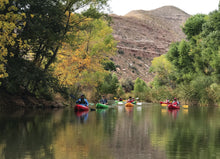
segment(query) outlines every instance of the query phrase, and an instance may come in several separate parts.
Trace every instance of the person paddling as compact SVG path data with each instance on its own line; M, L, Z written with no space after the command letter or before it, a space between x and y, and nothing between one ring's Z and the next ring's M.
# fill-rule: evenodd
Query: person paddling
M178 100L175 98L174 97L174 101L171 103L175 106L178 106L180 104Z
M102 96L102 99L100 101L101 104L108 104L108 102L106 98L104 97L106 96Z
M135 101L131 98L133 97L129 97L129 100L128 98L127 103L131 103Z
M77 104L83 105L88 107L89 104L87 100L83 94L82 93L81 98L80 98L76 101L76 105Z

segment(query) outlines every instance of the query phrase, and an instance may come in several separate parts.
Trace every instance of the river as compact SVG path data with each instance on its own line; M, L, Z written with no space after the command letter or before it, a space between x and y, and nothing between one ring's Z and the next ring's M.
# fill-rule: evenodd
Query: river
M215 159L220 158L220 121L220 107L205 107L191 106L187 109L183 109L170 111L158 104L144 104L141 106L135 106L129 109L121 105L112 107L106 110L98 110L80 113L76 113L72 108L58 109L42 109L22 110L14 112L0 112L0 159L198 159Z

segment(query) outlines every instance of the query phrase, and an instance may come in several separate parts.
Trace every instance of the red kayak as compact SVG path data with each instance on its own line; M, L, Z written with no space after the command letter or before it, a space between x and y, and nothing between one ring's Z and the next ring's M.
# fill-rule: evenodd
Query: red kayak
M180 106L172 105L174 104L169 104L168 107L168 109L180 109Z
M77 104L76 104L74 108L76 111L85 111L89 110L89 107L83 105Z

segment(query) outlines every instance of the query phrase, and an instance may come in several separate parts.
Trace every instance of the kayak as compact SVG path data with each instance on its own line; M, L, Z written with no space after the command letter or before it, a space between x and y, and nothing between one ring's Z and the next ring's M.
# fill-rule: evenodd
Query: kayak
M89 110L89 107L83 105L77 104L76 104L74 108L76 111L82 111Z
M168 109L180 109L180 106L176 106L172 104L169 104L168 107Z
M109 106L104 104L98 103L96 104L96 108L103 108L101 109L109 108Z
M135 105L133 104L128 102L128 103L125 104L126 107L133 107Z
M119 101L118 104L124 104L124 102L123 101Z
M138 104L139 106L143 104L141 102L137 102L137 106Z

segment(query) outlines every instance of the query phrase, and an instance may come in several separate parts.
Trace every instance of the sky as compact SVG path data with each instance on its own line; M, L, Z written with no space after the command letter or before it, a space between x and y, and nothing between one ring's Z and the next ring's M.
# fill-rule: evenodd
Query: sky
M110 0L110 2L109 2L112 13L119 15L124 15L133 10L140 10L138 9L147 10L151 10L159 8L163 6L171 5L176 7L191 15L194 15L200 13L204 14L208 14L213 11L217 9L218 9L219 0Z

